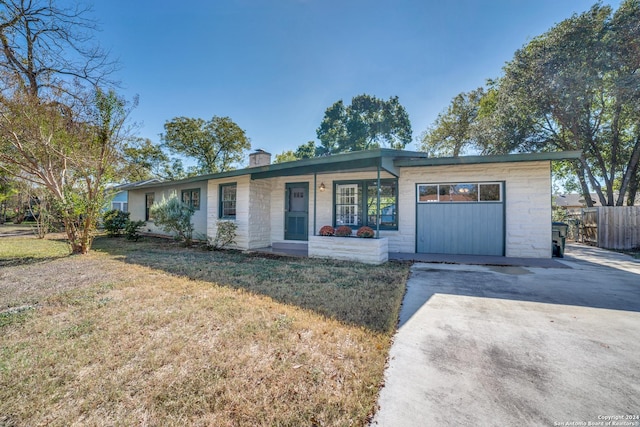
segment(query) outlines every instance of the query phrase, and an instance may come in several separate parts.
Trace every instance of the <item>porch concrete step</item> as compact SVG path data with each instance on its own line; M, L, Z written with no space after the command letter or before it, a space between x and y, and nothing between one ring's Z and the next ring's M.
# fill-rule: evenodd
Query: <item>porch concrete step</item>
M272 248L274 251L279 250L283 250L285 251L290 250L303 251L308 250L308 241L282 241L280 242L272 242Z

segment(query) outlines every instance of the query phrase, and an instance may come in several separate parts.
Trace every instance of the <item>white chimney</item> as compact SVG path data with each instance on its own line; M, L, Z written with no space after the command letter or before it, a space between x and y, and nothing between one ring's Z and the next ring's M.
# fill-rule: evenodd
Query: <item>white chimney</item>
M261 149L258 149L254 153L249 154L249 167L267 166L271 164L271 154Z

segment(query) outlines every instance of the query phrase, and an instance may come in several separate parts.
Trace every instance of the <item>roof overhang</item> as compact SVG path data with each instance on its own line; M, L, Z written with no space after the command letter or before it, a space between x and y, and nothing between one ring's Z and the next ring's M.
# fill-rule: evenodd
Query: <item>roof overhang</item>
M428 158L427 153L389 149L376 149L370 150L345 153L255 167L241 169L218 173L198 176L181 180L149 183L128 188L153 188L171 185L180 185L217 179L229 178L249 175L252 180L264 179L285 176L294 176L320 174L349 171L385 171L397 177L400 173L400 168L405 167L452 165L524 162L580 159L581 151L550 152L546 153L525 153L501 155L448 157L444 158Z
M399 176L399 171L393 160L399 156L406 157L409 153L416 154L414 153L397 150L385 149L370 150L338 154L276 164L255 168L247 169L251 174L251 179L261 179L285 176L320 174L343 171L366 170L383 170L395 176Z
M544 161L574 160L581 157L581 151L564 151L562 152L524 153L500 155L483 155L436 158L401 158L394 161L395 166L400 167L431 166L473 164L500 163L527 162Z

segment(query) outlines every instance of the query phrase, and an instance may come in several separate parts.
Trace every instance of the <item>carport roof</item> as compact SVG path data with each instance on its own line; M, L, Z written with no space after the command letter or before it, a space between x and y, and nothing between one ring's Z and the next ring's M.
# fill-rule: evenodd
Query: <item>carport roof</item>
M151 188L164 186L168 183L175 184L185 184L213 179L220 179L248 175L253 179L262 179L283 176L290 176L327 173L350 170L384 170L398 177L400 167L472 164L562 160L579 158L582 152L574 151L543 153L525 153L502 155L450 157L442 158L428 158L428 153L380 148L371 150L352 152L255 167L198 176L181 180L150 183L136 186L135 188Z

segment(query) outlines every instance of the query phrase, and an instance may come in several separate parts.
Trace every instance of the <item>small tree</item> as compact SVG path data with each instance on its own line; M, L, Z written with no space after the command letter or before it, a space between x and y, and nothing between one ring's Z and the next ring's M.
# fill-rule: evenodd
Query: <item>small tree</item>
M182 202L174 192L167 200L163 197L161 201L151 207L151 213L154 219L154 223L166 232L175 233L187 245L191 245L194 228L191 219L195 211L194 208Z
M47 190L63 224L72 252L86 254L90 249L99 217L105 204L106 184L113 181L117 174L117 168L121 158L121 148L129 132L125 125L129 112L127 104L112 91L104 92L98 89L83 103L78 102L71 108L55 100L44 101L17 92L12 99L0 97L0 168L8 174Z

